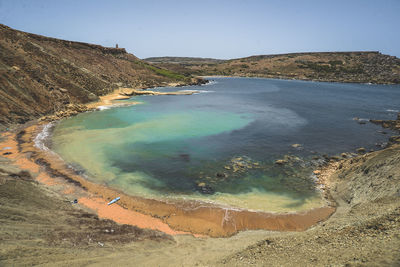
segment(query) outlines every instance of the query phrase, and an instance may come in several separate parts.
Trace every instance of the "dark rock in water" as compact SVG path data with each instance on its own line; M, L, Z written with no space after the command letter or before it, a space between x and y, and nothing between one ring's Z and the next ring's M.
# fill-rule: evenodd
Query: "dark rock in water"
M221 178L225 178L228 176L226 174L222 172L218 172L217 174L216 172L216 177Z
M356 151L358 152L356 153L363 154L361 153L366 153L366 149L362 147L360 149L359 147Z
M358 122L360 124L365 124L370 120L366 119L362 119L358 117L354 117L353 120Z
M295 143L297 144L292 144L291 146L292 148L301 149L303 148L301 144L299 144Z
M392 136L389 138L389 142L394 143L400 143L400 136Z
M387 145L387 143L385 142L381 142L383 143L375 143L375 146L381 148L385 148Z
M205 184L205 183L202 182L197 185L197 189L200 193L205 194L213 194L215 193L214 189L210 186Z
M179 157L183 160L187 162L191 161L190 160L190 155L188 154L180 154Z
M282 159L278 159L280 160L276 160L275 163L275 164L279 165L283 165L287 163L287 161Z
M332 161L337 161L341 160L341 158L337 156L333 156L329 159Z

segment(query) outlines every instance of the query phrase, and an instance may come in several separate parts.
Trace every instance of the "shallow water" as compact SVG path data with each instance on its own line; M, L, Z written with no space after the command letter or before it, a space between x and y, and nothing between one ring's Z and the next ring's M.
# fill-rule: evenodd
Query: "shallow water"
M381 127L368 123L360 126L352 117L388 119L394 118L400 106L400 86L391 86L309 82L246 78L213 78L214 82L209 85L182 89L201 90L201 93L189 96L143 96L130 99L144 103L139 105L115 108L83 114L63 121L55 127L53 138L53 149L72 165L83 172L90 179L122 190L133 195L170 201L181 200L197 200L215 203L222 206L275 212L290 211L299 211L321 206L322 200L311 176L312 164L311 158L323 154L336 154L346 151L353 151L358 147L374 148L374 143L384 141L387 137L378 132ZM290 163L285 166L277 166L274 161L291 154ZM161 91L174 91L178 88L157 88ZM299 150L290 146L295 142L302 145Z

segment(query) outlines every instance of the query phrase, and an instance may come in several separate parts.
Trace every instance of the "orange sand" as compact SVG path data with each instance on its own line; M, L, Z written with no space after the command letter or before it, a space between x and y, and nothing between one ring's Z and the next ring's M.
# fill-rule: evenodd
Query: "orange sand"
M120 100L125 100L130 99L130 96L125 96L120 94L122 91L122 89L116 89L115 91L110 94L109 94L102 96L99 97L99 101L86 104L87 107L90 108L96 108L100 106L110 106L115 104L115 101ZM128 106L129 105L140 104L140 102L129 102Z
M19 137L22 143L18 144L13 140L14 136L8 136L7 140L3 146L12 146L16 154L11 154L16 160L16 164L22 168L37 172L40 167L32 161L39 160L48 166L47 172L52 173L41 172L38 176L38 180L47 185L57 185L64 184L64 193L68 193L67 188L73 187L77 190L70 191L75 195L79 191L81 204L96 211L100 217L111 219L117 222L130 224L145 228L156 229L171 234L191 233L218 237L229 236L243 230L252 230L261 229L283 231L300 231L305 230L315 224L326 219L335 211L334 207L327 206L300 213L289 213L275 214L242 210L228 210L209 204L188 203L192 207L186 210L187 203L183 202L178 205L161 201L130 196L122 192L89 181L71 171L62 160L47 152L38 149L33 146L33 139L42 127L32 126L25 129L25 133ZM117 196L122 197L118 203L109 206L105 204ZM26 155L29 151L31 155L29 160ZM68 180L79 184L78 185L70 184ZM17 144L21 149L21 153L18 153ZM54 177L61 177L54 183ZM198 206L193 208L193 204Z
M93 197L90 193L86 192L85 197L80 197L78 203L96 212L100 218L110 219L118 223L131 225L143 228L158 230L170 235L185 234L189 234L191 233L180 231L174 231L165 223L158 219L133 211L125 209L115 204L108 206L106 201L104 199L97 197ZM0 143L0 152L3 147L10 147L11 149L4 150L7 152L11 152L12 154L2 156L12 159L14 164L23 170L27 170L34 174L38 174L35 179L40 183L49 187L57 185L62 185L64 190L62 192L66 195L72 195L78 191L71 184L64 183L51 177L48 173L41 169L39 165L28 159L26 153L36 149L32 146L30 150L26 150L21 153L18 150L18 143L15 139L15 135L10 133L6 133L1 136L6 139ZM69 198L73 198L76 196L72 196Z
M125 209L115 204L109 205L101 198L95 198L80 198L78 202L82 204L91 209L96 211L99 217L113 220L118 223L123 224L135 225L141 228L145 228L162 231L167 234L173 235L180 234L187 234L187 232L175 231L166 224L157 219L147 215Z

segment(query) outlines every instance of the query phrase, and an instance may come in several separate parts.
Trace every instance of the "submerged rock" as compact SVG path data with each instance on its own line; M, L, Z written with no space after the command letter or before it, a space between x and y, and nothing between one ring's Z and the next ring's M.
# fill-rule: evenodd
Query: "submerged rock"
M180 159L181 159L186 162L190 162L190 154L182 153L184 154L179 154Z
M400 136L392 136L389 138L389 142L394 143L400 143Z
M361 154L366 153L366 149L362 147L361 147L356 150L357 152L357 153Z
M216 177L221 178L226 178L227 176L227 174L222 172L218 172L217 174L216 172Z
M197 189L200 193L205 194L213 194L215 193L214 189L210 186L204 183L205 182L200 182L202 183L197 184Z
M297 144L292 144L291 147L294 148L299 149L303 149L303 146L300 144L295 143Z
M337 161L341 160L341 158L337 156L334 156L330 157L330 160L333 161Z
M275 161L275 164L282 165L286 164L287 162L288 161L281 159L279 159Z

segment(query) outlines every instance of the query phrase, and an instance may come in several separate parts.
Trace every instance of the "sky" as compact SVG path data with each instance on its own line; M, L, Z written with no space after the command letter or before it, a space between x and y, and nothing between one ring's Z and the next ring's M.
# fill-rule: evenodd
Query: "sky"
M57 38L99 44L105 46L113 46L117 43L121 47L141 58L156 56L178 56L207 57L224 59L245 57L253 55L298 52L339 51L359 51L372 50L400 57L400 0L263 0L229 0L202 0L194 1L166 0L162 1L148 0L143 1L93 0L0 0L0 23L19 30Z

